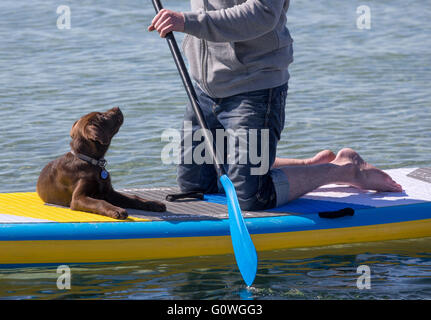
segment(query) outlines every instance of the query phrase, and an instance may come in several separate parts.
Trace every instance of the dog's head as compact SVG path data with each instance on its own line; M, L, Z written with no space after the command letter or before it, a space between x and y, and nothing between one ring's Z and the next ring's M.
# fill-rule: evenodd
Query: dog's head
M124 120L122 112L117 106L105 112L92 112L82 117L74 123L70 132L70 135L72 139L71 145L72 149L78 152L86 153L89 156L102 157L107 150L113 137L119 130Z

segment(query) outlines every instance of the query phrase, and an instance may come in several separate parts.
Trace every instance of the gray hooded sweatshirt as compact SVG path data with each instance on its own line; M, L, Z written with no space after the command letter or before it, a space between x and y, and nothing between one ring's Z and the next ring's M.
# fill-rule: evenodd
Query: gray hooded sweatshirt
M275 87L285 83L289 80L288 66L293 60L292 39L286 25L286 15L289 5L289 0L191 0L191 12L185 12L185 31L186 35L183 42L183 50L188 60L192 77L205 93L214 98L221 98L245 92Z

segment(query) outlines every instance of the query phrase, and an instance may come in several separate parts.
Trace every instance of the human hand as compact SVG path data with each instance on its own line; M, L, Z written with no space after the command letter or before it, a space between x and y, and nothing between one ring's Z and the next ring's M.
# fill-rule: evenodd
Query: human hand
M184 26L185 20L184 15L180 12L176 12L165 9L161 9L158 13L153 19L150 26L148 27L148 31L152 31L157 30L163 39L168 33L172 31L176 31L183 32L184 30Z

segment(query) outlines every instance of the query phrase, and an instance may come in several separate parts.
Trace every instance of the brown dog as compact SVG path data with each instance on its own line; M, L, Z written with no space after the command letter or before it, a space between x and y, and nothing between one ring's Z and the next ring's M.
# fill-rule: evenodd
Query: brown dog
M112 138L117 133L123 122L123 115L120 109L116 107L103 113L99 112L93 112L86 115L74 123L70 133L72 140L70 144L71 151L51 162L42 170L37 183L37 192L41 199L47 203L68 206L73 210L77 210L95 213L118 219L126 219L128 215L124 208L130 208L151 211L162 212L167 209L163 203L156 201L149 201L133 195L127 195L114 191L109 174L105 169L106 162L103 158L109 147Z

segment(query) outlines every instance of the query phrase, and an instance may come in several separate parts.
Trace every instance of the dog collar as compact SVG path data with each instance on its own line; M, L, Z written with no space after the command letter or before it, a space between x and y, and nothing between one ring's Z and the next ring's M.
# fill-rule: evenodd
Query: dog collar
M70 152L75 156L82 160L87 162L93 165L98 166L102 169L101 173L100 174L101 178L104 180L108 178L109 174L105 168L107 163L107 161L103 158L101 158L98 160L95 159L80 153L75 153L72 149Z

